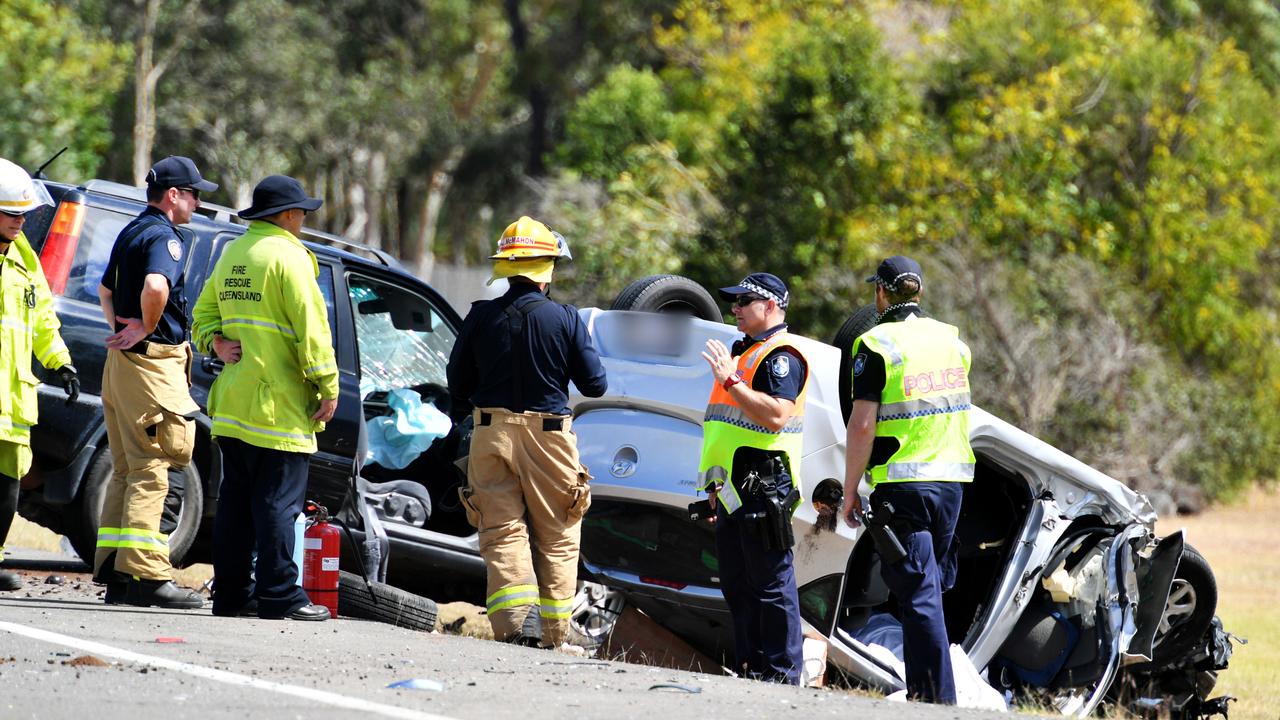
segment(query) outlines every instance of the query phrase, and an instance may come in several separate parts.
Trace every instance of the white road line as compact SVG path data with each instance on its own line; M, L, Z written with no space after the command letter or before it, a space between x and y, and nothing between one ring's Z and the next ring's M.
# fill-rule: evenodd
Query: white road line
M152 666L232 685L256 688L348 709L408 720L455 720L447 716L437 715L318 690L259 679L235 673L142 654L87 640L8 622L0 621L0 630L33 639L74 648L98 655Z

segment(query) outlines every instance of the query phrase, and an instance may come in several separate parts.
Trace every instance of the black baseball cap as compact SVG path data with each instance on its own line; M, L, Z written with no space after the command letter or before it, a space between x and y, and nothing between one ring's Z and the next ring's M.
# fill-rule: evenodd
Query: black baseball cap
M146 178L148 186L161 188L180 187L188 187L203 192L210 192L218 189L219 185L202 178L194 162L189 158L182 156L170 156L154 164Z
M253 191L251 207L238 211L239 217L246 220L267 217L291 208L298 208L308 211L314 211L322 205L323 201L318 198L310 197L305 191L299 181L291 177L282 175L271 175L260 181Z
M719 288L719 294L723 300L732 301L739 295L750 293L772 300L781 308L785 309L789 302L789 293L785 284L782 280L773 274L760 272L748 275L737 285L731 287Z
M891 290L896 290L899 282L904 278L913 277L923 289L923 271L920 265L910 258L901 255L888 258L882 261L875 274L867 278L865 282L875 282Z

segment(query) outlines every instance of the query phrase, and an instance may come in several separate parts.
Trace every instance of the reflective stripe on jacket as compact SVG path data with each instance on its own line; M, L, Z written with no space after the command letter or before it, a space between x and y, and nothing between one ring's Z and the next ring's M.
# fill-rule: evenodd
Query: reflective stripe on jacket
M211 388L208 405L215 436L233 437L255 446L297 452L316 452L315 432L323 431L324 423L311 420L321 398L334 399L338 394L338 374L325 302L317 283L318 264L314 256L293 234L266 221L253 221L245 234L228 244L203 288L193 312L192 339L201 352L211 353L214 334L242 342L242 360L226 366Z
M721 486L718 497L728 513L734 513L742 504L740 494L732 482L734 453L743 447L780 452L788 456L793 486L800 489L800 463L803 447L803 418L809 378L806 373L805 383L795 401L791 416L780 431L775 432L751 420L729 392L718 382L712 389L703 423L703 443L699 471L699 488L705 490L711 485ZM750 387L757 371L763 364L763 360L780 348L787 348L807 363L787 332L777 332L764 341L750 346L737 357L737 369L745 386Z
M969 347L961 341L956 327L927 318L911 316L902 321L881 324L861 336L858 342L885 359L886 378L877 417L876 436L897 439L899 447L886 463L869 468L871 486L888 482L933 481L969 482L973 479L975 459L969 441L970 392L968 374L971 361Z
M0 440L26 445L30 444L30 429L37 422L38 408L37 387L40 381L32 371L32 355L46 368L55 370L71 362L68 350L59 333L60 324L53 305L53 299L37 256L23 234L19 233L0 260Z

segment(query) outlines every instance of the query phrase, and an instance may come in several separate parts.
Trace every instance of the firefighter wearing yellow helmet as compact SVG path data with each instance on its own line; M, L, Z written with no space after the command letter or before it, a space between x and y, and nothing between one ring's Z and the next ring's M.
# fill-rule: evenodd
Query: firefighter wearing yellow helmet
M22 168L7 160L0 158L0 560L17 505L20 480L31 468L30 432L37 419L37 387L40 382L32 371L32 356L43 366L58 372L70 404L79 394L79 381L66 346L59 334L60 325L53 307L52 297L38 258L22 231L26 214L43 205L54 205L42 184L34 182ZM0 590L15 590L22 586L21 580L11 572L0 570Z
M571 380L584 396L599 397L607 390L606 374L576 307L551 301L545 296L558 260L572 259L565 239L542 223L525 215L507 227L498 240L492 280L506 278L510 289L500 297L475 303L466 317L446 369L451 393L474 407L474 427L468 464L468 485L459 491L470 522L479 532L480 551L487 567L487 612L496 640L564 649L575 590L582 516L590 505L589 473L580 463L568 407L567 387ZM529 620L536 607L540 630Z

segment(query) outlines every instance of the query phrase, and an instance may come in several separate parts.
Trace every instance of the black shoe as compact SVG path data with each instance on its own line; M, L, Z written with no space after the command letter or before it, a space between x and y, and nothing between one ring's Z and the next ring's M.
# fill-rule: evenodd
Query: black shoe
M128 581L123 582L110 582L106 583L106 591L104 595L104 603L108 605L121 605L126 604L128 585Z
M263 619L285 619L303 621L324 621L331 618L328 608L322 605L310 604L306 604L301 606L290 612L281 616L263 616Z
M213 615L221 617L258 617L258 604L256 599L251 599L238 610L233 612L227 612L224 610L214 610Z
M21 589L24 585L23 580L15 573L8 571L0 570L0 591L12 591Z
M203 607L204 601L201 595L193 591L178 587L171 581L138 579L128 582L125 602L130 605L144 607L153 606L168 609L198 609Z
M529 635L521 631L517 631L502 641L506 643L526 647L538 648L541 647L541 638Z

